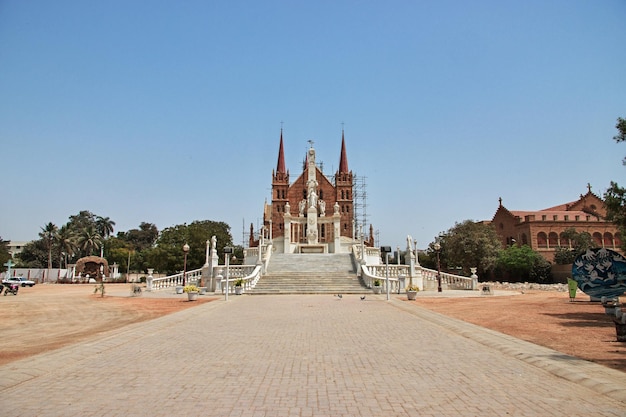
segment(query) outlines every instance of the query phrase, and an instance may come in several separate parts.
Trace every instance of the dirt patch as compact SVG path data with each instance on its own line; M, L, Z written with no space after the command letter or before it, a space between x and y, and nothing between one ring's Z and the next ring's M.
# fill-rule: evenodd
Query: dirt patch
M0 308L2 312L0 323L0 365L16 360L78 342L104 332L120 328L130 324L148 320L215 300L215 298L203 297L191 303L183 296L171 298L124 297L93 294L94 285L37 285L32 288L20 288L17 296L0 296ZM108 285L106 290L110 293L115 291L116 285ZM121 288L126 291L127 285L117 287L118 293Z
M487 296L472 298L419 298L415 301L410 301L430 310L503 333L574 356L626 372L626 342L617 342L614 322L604 312L602 305L597 302L590 302L588 296L580 295L571 303L567 293L535 291L521 295L509 296Z

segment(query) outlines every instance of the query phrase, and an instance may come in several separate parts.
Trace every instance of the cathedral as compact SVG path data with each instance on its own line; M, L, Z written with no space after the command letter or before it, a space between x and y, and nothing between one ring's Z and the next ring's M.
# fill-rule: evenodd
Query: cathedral
M259 233L259 239L254 238L253 224L250 228L250 247L259 246L259 240L271 240L277 253L346 253L358 237L355 224L353 173L349 170L344 131L342 135L339 167L332 179L327 177L316 162L316 152L311 141L304 160L302 173L294 182L290 182L290 174L285 165L283 133L281 128L277 165L272 174L272 193L271 204L265 203L263 213L263 226Z

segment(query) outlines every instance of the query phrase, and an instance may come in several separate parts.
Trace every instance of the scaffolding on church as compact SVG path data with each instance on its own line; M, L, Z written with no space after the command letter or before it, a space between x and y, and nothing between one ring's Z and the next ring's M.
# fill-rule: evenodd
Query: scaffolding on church
M362 225L364 234L368 233L367 224L367 198L366 183L367 177L363 176L359 176L355 174L353 177L353 197L354 217L357 229L356 231L358 234L358 227Z

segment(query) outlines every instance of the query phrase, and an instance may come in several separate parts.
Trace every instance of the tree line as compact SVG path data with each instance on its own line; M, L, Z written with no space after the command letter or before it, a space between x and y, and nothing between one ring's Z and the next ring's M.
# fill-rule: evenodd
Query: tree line
M67 224L58 227L51 222L41 227L38 239L25 245L21 253L17 254L13 260L18 268L65 268L86 256L103 256L110 265L116 263L119 267L120 272L146 272L149 267L160 273L173 274L183 270L184 257L183 246L188 243L190 249L187 255L187 270L198 269L204 265L206 258L206 241L216 235L218 254L221 254L224 246L233 246L230 226L223 222L206 220L168 227L159 232L156 225L143 221L138 228L118 233L113 237L115 222L108 217L103 217L85 210L69 217ZM0 239L0 261L4 264L10 257L6 243ZM242 246L235 246L235 263L242 262L243 250Z

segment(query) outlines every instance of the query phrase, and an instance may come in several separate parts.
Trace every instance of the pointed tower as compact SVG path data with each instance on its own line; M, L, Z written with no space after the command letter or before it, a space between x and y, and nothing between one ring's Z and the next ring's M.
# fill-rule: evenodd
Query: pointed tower
M283 131L281 127L279 150L276 170L272 174L272 201L269 216L265 216L264 222L267 227L271 227L272 231L272 236L280 236L283 234L285 206L288 202L289 178L289 171L286 170L285 163L283 139Z
M353 191L353 176L352 172L348 170L348 162L345 143L345 136L342 128L342 139L340 160L339 164L339 168L335 176L335 182L336 200L339 206L341 217L341 236L354 237L354 226L353 221L355 221L354 216Z

